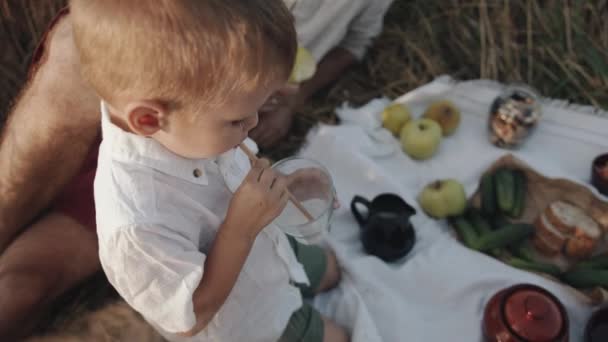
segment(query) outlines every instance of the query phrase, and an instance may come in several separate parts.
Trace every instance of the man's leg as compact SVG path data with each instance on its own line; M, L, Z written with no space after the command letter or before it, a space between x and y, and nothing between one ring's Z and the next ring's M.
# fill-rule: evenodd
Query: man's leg
M100 130L99 101L93 90L81 79L78 58L73 40L71 24L68 16L64 16L52 29L43 45L31 79L20 95L0 135L0 210L0 254L29 222L52 203L54 199L77 173Z
M100 269L97 251L97 242L94 232L64 214L50 213L34 223L15 239L0 257L0 341L12 341L27 335L36 324L37 314L61 294Z

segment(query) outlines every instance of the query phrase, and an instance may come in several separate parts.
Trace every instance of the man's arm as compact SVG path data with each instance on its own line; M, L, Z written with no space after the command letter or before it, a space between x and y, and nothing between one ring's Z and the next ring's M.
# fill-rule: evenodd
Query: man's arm
M71 25L67 16L55 26L47 41L47 50L42 60L45 61L24 89L7 121L0 139L0 254L4 250L17 233L43 210L77 172L97 134L99 125L98 105L99 101L93 91L81 79L78 60L72 38Z

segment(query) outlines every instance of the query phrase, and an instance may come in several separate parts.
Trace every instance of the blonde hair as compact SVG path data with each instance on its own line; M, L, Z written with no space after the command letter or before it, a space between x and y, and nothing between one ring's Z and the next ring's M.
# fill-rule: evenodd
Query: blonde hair
M198 105L213 106L225 103L229 97L239 91L247 91L264 84L288 78L294 62L297 45L292 16L281 0L71 0L72 20L76 44L80 54L83 74L102 98L111 102L121 98L137 98L163 101L170 108L175 109L193 101Z

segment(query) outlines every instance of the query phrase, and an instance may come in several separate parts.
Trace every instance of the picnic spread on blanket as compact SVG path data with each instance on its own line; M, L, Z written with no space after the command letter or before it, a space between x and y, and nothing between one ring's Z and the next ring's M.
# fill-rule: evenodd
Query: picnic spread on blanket
M337 111L342 123L336 126L321 125L311 132L298 158L320 163L322 171L332 176L323 187L327 198L315 209L325 230L323 242L333 246L344 272L340 287L313 298L312 305L350 330L354 341L608 341L608 311L598 310L608 298L608 154L608 118L598 109L545 99L526 85L503 85L488 81L457 82L448 77L442 77L393 101L377 99L357 109L345 105ZM295 211L291 217L300 217L298 237L306 241L306 229L320 229ZM329 203L335 194L342 206L334 211Z

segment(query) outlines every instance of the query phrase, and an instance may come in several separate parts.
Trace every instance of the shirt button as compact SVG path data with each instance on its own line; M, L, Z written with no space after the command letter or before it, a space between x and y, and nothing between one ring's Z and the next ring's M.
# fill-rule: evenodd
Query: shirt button
M203 172L198 168L197 168L193 170L193 176L196 178L200 178L202 176Z

